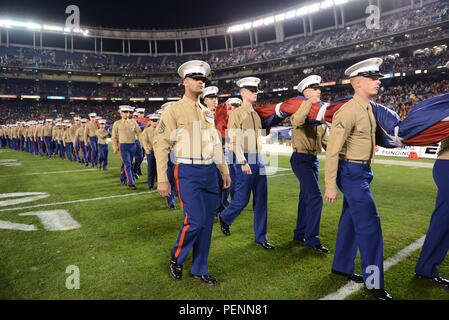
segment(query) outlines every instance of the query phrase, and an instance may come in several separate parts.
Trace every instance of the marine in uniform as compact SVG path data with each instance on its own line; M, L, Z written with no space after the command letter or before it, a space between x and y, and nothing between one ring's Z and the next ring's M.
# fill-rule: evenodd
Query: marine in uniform
M100 126L100 127L95 133L98 138L98 164L99 170L103 169L103 171L107 170L108 160L108 146L109 146L106 139L109 135L109 132L104 129L106 122L106 120L102 119L98 121Z
M33 120L31 128L32 126L31 134L30 139L31 137L31 143L33 147L33 155L37 155L39 152L37 141L37 130L38 122Z
M175 159L175 152L172 147L169 153L168 157L167 166L167 177L169 182L171 186L171 191L169 195L165 198L167 206L170 210L176 210L175 201L175 196L177 196L177 190L175 178L174 173L175 165L175 161L172 159ZM161 114L174 102L168 102L163 104L160 108L160 114ZM155 135L157 134L155 131ZM156 167L156 171L157 173L157 169Z
M4 125L0 125L0 148L5 148L5 129Z
M51 157L53 153L52 144L52 139L53 129L52 124L53 120L51 119L46 119L46 123L43 129L44 142L46 151L46 156L50 158Z
M228 166L230 173L231 181L231 185L229 189L228 194L226 198L227 199L228 199L230 195L231 200L234 196L235 188L235 168L233 164L236 163L235 155L233 154L232 150L229 145L229 141L227 141L226 137L222 137L224 141L225 155ZM227 103L236 108L240 107L242 103L242 99L235 97L226 100L226 104ZM229 204L229 202L225 202L227 207Z
M206 107L208 112L212 117L215 113L218 104L218 95L219 89L215 86L207 86L201 95L202 102ZM229 193L229 188L225 189L222 188L223 182L221 178L221 174L217 168L217 175L219 187L219 198L215 212L216 216L224 210L229 204L227 200ZM222 152L225 152L224 147Z
M43 120L39 120L38 122L38 126L36 132L37 142L39 153L42 157L43 156L45 151L44 149L44 145L43 141L44 137L43 132L44 125L44 121Z
M52 136L53 154L53 158L55 158L58 153L59 152L60 152L59 140L60 138L60 128L61 122L59 121L63 120L58 118L54 120L56 121L56 122L52 129Z
M156 160L154 155L153 144L155 129L159 122L160 116L159 114L151 114L147 116L150 120L150 121L145 128L142 133L141 138L141 143L146 155L147 161L147 165L148 171L147 169L148 186L150 190L154 188L154 183L157 176L156 172Z
M32 153L30 147L30 135L29 137L30 122L24 122L23 124L23 128L22 133L24 140L24 148L26 152L31 153Z
M153 145L156 159L158 176L158 191L162 197L167 197L171 191L171 186L167 176L167 165L170 149L174 149L175 167L174 172L179 198L185 217L176 242L171 252L169 271L173 279L178 280L182 278L183 264L189 253L193 249L192 269L190 273L193 278L198 279L209 285L214 285L218 283L217 279L209 274L208 267L208 260L214 216L214 211L218 198L218 184L216 172L218 166L224 181L224 188L229 187L230 179L227 167L216 130L206 118L206 114L201 107L199 99L210 71L210 67L205 61L193 60L185 63L179 67L178 73L183 80L185 88L185 93L182 99L172 104L163 112L159 123L157 127Z
M78 144L80 149L82 152L82 156L78 155L81 159L81 163L87 167L89 165L87 147L87 143L84 139L85 133L84 135L85 127L88 119L82 118L80 120L81 125L77 130L75 134L75 135L76 144Z
M95 113L90 113L89 116L89 122L86 124L84 134L84 139L88 145L88 152L89 156L88 161L90 161L93 168L96 168L98 164L98 139L95 133L98 129L97 121L96 120L97 114Z
M23 152L25 148L24 143L25 143L25 139L23 133L24 131L23 122L19 122L16 130L18 145L18 151L19 151Z
M427 279L431 280L437 284L442 285L449 289L449 280L443 278L439 275L438 266L444 261L449 249L449 182L448 178L449 174L449 138L445 138L441 143L441 148L438 154L438 157L434 164L433 171L433 177L438 189L435 208L432 214L429 226L421 252L420 256L415 268L415 277L423 279Z
M214 86L209 86L204 89L204 90L201 96L200 96L204 104L212 114L215 114L216 109L218 105L218 94L219 90L218 87Z
M333 202L337 200L338 195L337 186L343 192L343 207L339 223L332 269L332 273L350 278L358 282L364 282L366 291L379 300L392 300L391 296L384 288L383 251L383 240L380 220L372 194L370 186L373 176L370 165L375 154L376 122L369 99L377 94L381 83L379 68L383 60L379 58L371 58L358 63L345 70L345 75L349 76L355 92L353 98L346 103L334 114L326 154L325 169L326 201ZM360 252L363 278L358 275L354 274L354 262L358 248Z
M131 106L123 105L119 107L120 114L122 118L113 124L111 141L113 147L113 151L116 155L119 151L121 156L123 169L121 178L121 182L127 185L130 189L135 190L136 188L133 176L132 167L132 160L134 156L136 147L135 143L136 137L140 138L141 130L137 123L134 119L130 118L130 113L132 116L133 109Z
M73 151L75 157L74 160L80 163L81 163L81 158L79 153L80 149L80 144L77 135L77 131L81 126L81 118L78 116L73 117L74 123L70 128L70 133L73 139L72 141Z
M64 145L68 160L71 162L73 161L73 144L74 136L73 134L72 125L69 120L65 123L66 128L63 138Z
M134 158L133 169L134 177L138 179L138 176L142 175L141 166L143 159L144 158L142 146L140 140L136 139L136 152ZM142 131L144 130L145 126L145 124L141 122L144 118L145 110L145 108L136 108L135 111L136 119L137 123Z
M321 99L321 77L317 75L312 75L302 80L298 85L297 90L303 95L299 97L306 99L302 104L296 113L291 116L292 132L292 144L293 152L290 161L292 169L298 179L300 184L300 188L296 227L294 234L293 240L298 242L318 253L329 253L329 250L321 244L319 237L319 230L321 214L323 203L322 194L318 183L319 169L319 161L317 156L326 145L327 141L327 126L324 124L320 126L313 126L306 123L307 117L313 104L320 103Z
M263 158L261 154L262 148L261 137L260 131L262 127L261 119L253 108L253 104L257 101L258 87L261 79L254 77L246 77L237 82L243 102L241 106L230 113L227 127L230 140L230 147L236 158L235 169L235 193L229 205L222 213L218 215L221 230L225 236L230 236L230 227L235 220L247 205L250 199L251 193L253 194L254 230L254 243L268 250L273 250L275 247L267 241L267 180Z
M67 158L71 161L69 158L67 147L68 138L67 133L70 123L70 120L64 120L62 124L61 125L61 133L60 137L61 153L61 157L64 161L65 157L66 152L67 154Z

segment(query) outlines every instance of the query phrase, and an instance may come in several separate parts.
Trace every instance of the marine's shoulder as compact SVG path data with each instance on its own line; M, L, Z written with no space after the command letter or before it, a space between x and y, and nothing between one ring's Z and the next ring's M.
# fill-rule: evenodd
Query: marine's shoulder
M335 112L335 115L343 116L343 115L347 116L351 116L355 115L354 111L354 107L357 107L358 103L358 102L353 99L350 99L344 104Z

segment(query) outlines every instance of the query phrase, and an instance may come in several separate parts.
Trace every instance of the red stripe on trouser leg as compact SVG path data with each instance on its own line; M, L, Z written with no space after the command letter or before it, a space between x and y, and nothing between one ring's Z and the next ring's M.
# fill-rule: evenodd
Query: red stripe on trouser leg
M178 194L178 197L182 208L184 209L182 200L180 195L179 180L178 172L179 168L179 164L176 164L174 170L174 177L176 182L176 186Z
M185 236L186 233L190 226L190 224L187 224L187 220L188 214L186 211L185 215L186 214L184 222L184 226L185 225L182 231L182 232L178 246L177 250L175 254L175 257L178 258L179 254L181 251Z

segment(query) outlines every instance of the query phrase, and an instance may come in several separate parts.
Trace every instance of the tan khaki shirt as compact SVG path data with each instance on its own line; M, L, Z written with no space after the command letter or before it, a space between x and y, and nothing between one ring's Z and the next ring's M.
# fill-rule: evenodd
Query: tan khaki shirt
M38 131L39 131L41 126L34 126L33 131L33 138L36 142L37 141L38 135Z
M87 123L86 123L84 135L84 140L87 141L88 141L90 137L96 137L95 132L99 129L95 120L94 120Z
M57 134L58 140L62 141L63 136L64 132L64 128L63 127L59 127L58 129L57 127Z
M256 154L262 152L262 147L260 130L262 129L262 124L259 116L252 107L243 103L241 106L230 113L228 122L229 148L233 151L239 164L245 161L244 153Z
M320 154L324 146L325 149L327 145L328 134L327 125L313 126L307 124L306 120L312 106L312 102L305 101L301 105L297 112L291 116L291 123L293 127L292 134L292 147L294 152L297 152L309 154Z
M334 114L326 152L325 171L325 183L327 189L337 189L336 181L339 159L348 160L361 160L370 161L374 158L375 150L376 120L372 112L371 106L369 102L364 100L358 95L354 95L354 97L346 103Z
M64 147L66 147L66 143L71 142L73 141L70 138L70 134L68 129L64 129L66 130L63 130L62 135L62 139L61 139L63 142Z
M45 125L43 128L43 135L45 136L52 137L53 129L53 128L50 124L50 126Z
M52 141L59 140L60 140L60 130L58 126L54 126L52 130Z
M44 135L43 133L44 127L45 126L42 125L38 126L36 133L36 136L40 138L41 138L41 140L43 139Z
M77 138L76 137L76 132L80 127L81 129L81 125L74 124L69 128L70 132L71 135L73 139L73 141L71 142L75 143Z
M121 143L135 143L137 137L138 140L142 132L140 128L135 119L129 119L125 120L121 119L113 123L111 142L114 150L118 150Z
M230 174L226 163L221 145L221 140L215 127L213 118L206 114L199 102L184 96L182 99L173 104L163 112L159 123L156 128L153 142L153 146L156 159L158 176L158 181L163 182L167 182L167 166L169 153L173 147L178 162L189 161L207 163L207 161L214 162L221 174Z
M98 129L95 133L95 134L98 138L98 144L107 144L106 138L109 136L109 132L104 129Z
M87 144L87 142L88 141L84 140L84 135L85 127L83 126L81 126L76 130L74 138L74 142L77 142L75 141L79 140L81 144L82 143Z
M153 150L153 143L155 131L155 127L154 127L150 125L144 129L140 138L140 143L141 141L142 147L146 150L144 151L151 150L149 151Z
M442 140L441 145L440 151L439 151L438 155L438 159L449 160L449 138L445 138L447 139Z

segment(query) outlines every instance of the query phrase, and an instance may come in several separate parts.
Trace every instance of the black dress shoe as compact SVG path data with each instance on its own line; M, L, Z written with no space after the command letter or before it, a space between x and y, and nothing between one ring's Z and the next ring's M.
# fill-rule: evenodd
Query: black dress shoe
M137 189L135 185L129 185L129 189L132 190L136 190Z
M220 214L218 214L217 217L220 224L220 228L222 232L225 236L230 236L230 230L229 225L226 224L222 219Z
M183 267L182 264L177 264L177 262L176 258L175 258L172 253L169 266L169 270L171 277L175 280L181 280L182 276Z
M434 282L439 285L448 286L449 286L449 280L443 278L439 276L433 277L426 277L416 274L415 273L415 277L419 279L423 279L430 280Z
M324 254L328 254L329 252L329 250L321 244L317 244L319 245L312 246L308 246L306 247L318 253Z
M170 205L169 208L171 210L176 210L176 206L174 205Z
M389 293L384 289L383 288L379 289L368 289L365 285L365 291L369 293L371 296L377 300L386 301L393 300L393 299Z
M344 276L348 278L348 279L353 281L357 283L363 283L363 276L359 274L348 274L332 269L331 273L335 275Z
M276 247L266 241L258 243L256 243L256 244L262 247L267 250L274 250L275 248Z
M218 280L214 277L210 275L196 275L190 274L190 275L192 278L201 280L203 282L208 285L214 285L218 284Z

